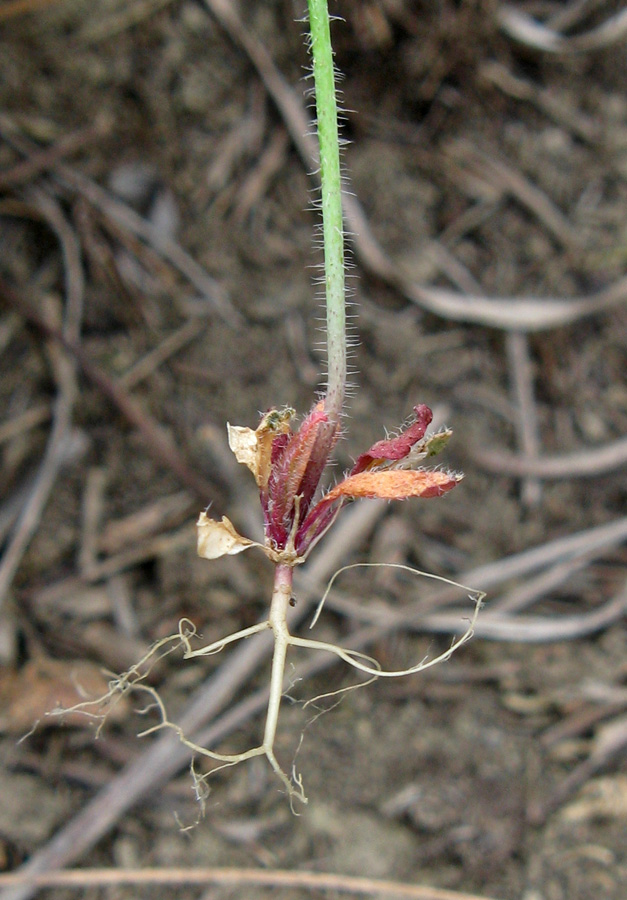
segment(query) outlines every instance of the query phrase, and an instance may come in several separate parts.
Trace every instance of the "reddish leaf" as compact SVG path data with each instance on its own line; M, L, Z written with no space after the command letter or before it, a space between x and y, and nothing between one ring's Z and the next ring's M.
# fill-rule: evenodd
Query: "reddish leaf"
M321 428L329 422L321 401L314 406L302 423L298 431L292 436L281 454L273 464L268 483L268 494L272 507L269 511L274 526L280 528L285 524L284 519L293 514L295 497L302 492L302 482L312 459L312 454L316 446ZM326 463L328 452L321 461L322 467Z
M413 446L424 436L425 432L433 417L431 409L424 404L414 407L415 421L406 428L402 433L395 437L377 442L367 451L358 458L350 474L355 475L370 469L387 461L395 461L405 458L410 452Z

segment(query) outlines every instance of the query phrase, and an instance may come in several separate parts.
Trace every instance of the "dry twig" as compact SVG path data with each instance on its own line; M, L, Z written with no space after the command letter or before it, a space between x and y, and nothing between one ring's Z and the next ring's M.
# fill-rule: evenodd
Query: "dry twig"
M627 716L622 716L606 725L600 727L590 756L574 768L558 787L548 796L536 799L529 804L527 812L528 821L534 825L542 825L550 814L560 807L586 782L613 762L624 757L627 746Z
M556 616L546 617L522 615L512 616L505 615L497 611L484 613L477 622L475 629L476 636L486 639L526 643L544 643L578 639L605 629L625 616L627 612L627 582L622 590L613 598L593 611L570 616ZM459 617L464 614L464 610L451 610L450 612L426 616L420 623L421 630L448 634L459 633L460 624Z
M85 869L62 872L53 872L28 878L13 874L0 874L0 885L27 884L38 887L48 887L59 886L84 889L97 886L146 885L213 885L242 887L247 886L263 886L275 889L300 888L309 891L331 891L369 896L388 896L408 898L412 900L491 900L478 895L400 882L331 873L261 869L209 868L159 869L147 868L142 870L119 869Z
M213 486L197 473L195 468L189 465L181 453L164 430L128 393L119 382L113 380L95 365L77 342L67 338L58 330L47 323L32 306L6 283L0 279L0 296L13 308L22 314L28 322L37 327L41 332L57 341L79 364L83 372L141 433L145 440L148 451L153 458L176 474L184 485L194 492L206 503L212 496L214 492Z
M106 134L110 126L109 118L100 115L93 124L64 136L54 144L42 150L35 151L26 159L7 170L0 171L0 189L13 188L27 183L33 180L39 175L51 169L63 159L89 146ZM6 7L0 9L0 19L2 13Z
M7 442L27 431L49 420L51 416L51 407L46 403L34 406L32 406L20 414L0 424L0 444Z
M519 443L525 458L536 459L540 452L540 443L537 412L535 401L533 380L527 335L519 332L508 332L506 340L507 354L517 416L516 425ZM529 477L524 480L522 492L523 503L528 506L537 506L541 498L541 482L537 479Z
M474 454L475 463L482 468L496 473L520 477L534 477L542 480L551 479L567 479L599 476L619 469L627 464L627 437L623 437L611 443L567 454L551 456L520 456L504 451L484 449Z
M556 92L554 88L541 86L512 73L506 66L494 59L481 65L481 76L509 96L533 104L549 118L577 138L586 143L597 147L600 137L600 129L599 122L583 110L565 102L563 95Z
M627 35L627 10L623 9L599 25L586 32L571 36L565 36L552 28L542 24L527 14L507 4L498 6L497 20L504 32L524 45L540 51L558 54L573 54L600 50L620 41Z
M58 394L53 407L52 426L46 450L32 489L23 507L14 530L0 564L0 606L2 605L24 553L36 530L65 457L71 429L73 408L78 395L78 390L74 362L58 353L58 347L53 347L50 352L53 371L58 385ZM57 203L44 193L33 189L31 195L35 204L49 226L57 236L61 246L64 263L66 299L63 324L60 334L63 340L75 342L80 334L83 304L84 282L79 246L75 234Z
M581 240L564 215L541 189L522 174L510 165L464 140L455 144L451 162L455 165L469 168L474 174L487 182L491 187L495 187L512 196L539 221L563 248L570 253L581 252Z
M78 193L110 219L129 232L147 243L184 276L227 323L234 327L241 323L241 318L222 288L178 243L121 201L113 197L93 181L62 162L56 161L50 167L60 182ZM4 113L0 118L0 135L21 153L30 158L38 152L38 148L21 134L16 124Z
M112 12L105 11L103 15L96 17L88 17L86 23L79 33L79 39L86 43L97 43L110 38L138 25L172 3L174 0L135 0L131 2L124 0L116 9L114 4Z

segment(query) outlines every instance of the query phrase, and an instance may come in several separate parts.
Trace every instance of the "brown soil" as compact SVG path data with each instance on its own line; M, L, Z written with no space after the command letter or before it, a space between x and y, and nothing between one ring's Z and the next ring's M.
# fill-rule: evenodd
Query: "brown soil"
M71 704L77 684L98 692L104 671L122 672L187 616L208 641L255 622L267 604L272 571L254 552L212 563L196 558L193 521L208 501L250 535L258 514L249 474L229 460L224 423L256 425L259 411L287 404L304 414L321 382L320 303L312 283L315 187L252 63L199 1L48 0L25 12L0 4L0 215L2 456L0 525L6 548L42 472L56 475L0 611L0 869L13 869L39 849L148 744L132 702L117 708L98 739L84 719L44 720L22 743L16 743L52 706ZM252 866L317 870L393 879L510 900L619 900L627 894L626 645L623 604L601 624L565 640L565 623L605 609L624 590L625 550L616 542L519 606L521 635L530 621L545 623L545 641L477 637L447 663L423 675L371 684L320 716L297 701L284 708L277 751L288 768L296 751L310 803L296 818L268 767L259 761L214 775L203 821L186 833L178 828L198 816L187 771L145 795L75 862L85 866ZM501 310L516 309L517 299L590 297L623 277L627 236L627 75L624 40L588 53L553 55L520 45L497 26L498 1L351 0L338 6L335 42L346 116L346 169L375 236L402 277L463 293L501 297ZM627 431L626 304L525 336L423 309L356 255L353 389L339 469L425 401L455 430L444 463L465 472L465 481L445 499L390 505L373 535L345 559L404 562L448 577L620 518L625 509L625 465L582 475L586 452L616 444ZM263 44L288 84L302 96L306 66L301 1L241 2L246 30ZM27 304L59 329L79 270L85 275L77 394L56 470L45 453L73 377L57 344L27 315ZM519 398L527 361L541 458L580 453L563 477L535 481L487 469L489 451L523 452ZM155 242L136 236L71 173L98 184L186 251L216 283L212 298L203 297ZM383 604L409 610L421 600L422 584L390 572L346 573L342 593L366 612ZM447 647L451 634L427 632L410 614L407 626L367 648L389 669ZM189 664L173 655L151 674L174 715L220 662L219 656ZM293 689L298 701L352 682L337 665ZM318 634L346 640L356 613L338 603L321 618ZM162 428L179 457L167 460L125 402L129 397ZM262 897L266 889L180 887L176 897ZM487 614L538 574L537 569L491 589ZM249 747L258 741L261 718L253 718L221 747ZM607 2L574 29L589 31L620 7ZM172 889L119 887L116 897L172 896ZM264 667L236 693L239 700L268 677ZM85 370L85 359L110 379L104 386ZM534 5L547 19L563 6ZM54 900L77 893L55 887ZM316 896L288 889L280 897Z

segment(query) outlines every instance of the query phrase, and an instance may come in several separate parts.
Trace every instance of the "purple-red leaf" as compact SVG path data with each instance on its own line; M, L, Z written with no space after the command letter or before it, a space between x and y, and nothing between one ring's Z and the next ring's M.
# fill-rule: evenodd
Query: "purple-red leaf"
M359 456L350 474L355 475L368 470L389 461L398 461L408 456L412 448L424 435L433 417L431 409L424 404L414 407L415 420L397 436L377 442L367 451Z

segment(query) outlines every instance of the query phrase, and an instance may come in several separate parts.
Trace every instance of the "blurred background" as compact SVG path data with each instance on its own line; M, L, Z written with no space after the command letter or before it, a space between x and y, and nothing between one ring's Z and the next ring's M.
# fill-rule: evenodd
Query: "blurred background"
M346 0L332 4L334 48L341 79L352 269L352 391L333 478L423 401L455 432L442 463L466 474L463 483L443 499L347 509L345 527L315 551L297 597L301 617L339 565L362 561L402 563L488 591L474 639L442 666L304 707L305 700L355 682L339 664L304 678L307 655L294 654L293 683L282 715L277 751L288 771L294 759L310 800L295 819L268 765L258 760L211 776L204 815L191 832L179 830L200 818L185 750L176 761L161 736L136 737L156 720L142 699L123 698L96 735L99 719L45 714L106 691L110 673L123 673L188 617L206 643L256 622L267 608L273 572L261 553L210 562L196 558L194 521L207 504L254 539L262 535L254 483L227 451L226 422L256 427L260 410L289 404L304 415L324 380L323 312L317 286L316 180L305 133L311 116L303 3L295 0L4 0L0 5L0 708L0 869L11 870L33 857L42 866L256 866L396 879L502 900L623 899L627 884L626 442L627 230L627 13L612 0L501 3L496 0ZM357 569L341 575L313 636L363 647L390 669L445 651L473 609L465 595L391 569ZM173 719L200 730L235 703L242 717L211 739L226 752L258 744L263 718L250 698L267 683L267 655L242 644L230 670L221 655L186 662L175 652L150 670L147 683L159 690ZM241 887L179 887L177 897L241 897ZM116 897L166 894L154 888L115 888ZM293 888L281 897L317 896ZM55 887L54 898L77 895Z

